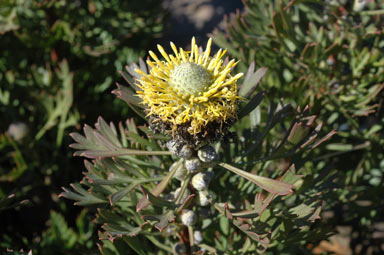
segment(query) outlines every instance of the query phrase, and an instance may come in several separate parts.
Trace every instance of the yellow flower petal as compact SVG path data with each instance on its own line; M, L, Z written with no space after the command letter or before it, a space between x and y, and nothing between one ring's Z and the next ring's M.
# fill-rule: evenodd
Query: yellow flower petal
M188 134L195 135L204 132L204 128L210 123L215 123L222 126L230 119L236 119L237 102L240 98L237 94L237 80L244 74L240 73L233 76L229 73L238 62L232 60L225 65L222 59L227 51L221 49L212 57L210 56L211 52L212 39L208 40L205 51L199 53L199 48L196 44L195 38L191 38L191 51L184 51L181 47L179 51L171 41L170 45L174 54L167 54L163 47L159 45L157 47L161 55L165 61L159 59L155 53L150 50L149 54L153 60L148 60L147 63L150 68L149 75L139 69L135 71L142 76L136 83L142 90L137 92L142 101L148 108L148 115L157 118L155 122L161 121L170 126L173 131L178 130L179 125L187 125Z

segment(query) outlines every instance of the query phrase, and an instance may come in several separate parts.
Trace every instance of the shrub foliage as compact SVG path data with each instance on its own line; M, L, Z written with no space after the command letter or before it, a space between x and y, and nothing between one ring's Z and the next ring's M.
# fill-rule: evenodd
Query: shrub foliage
M100 108L108 111L110 119L132 113L105 95L110 93L109 87L119 76L118 71L128 62L135 61L162 31L163 13L159 1L125 1L113 0L65 1L4 0L0 4L0 31L1 35L0 48L0 116L0 207L2 219L0 225L0 254L5 248L17 251L22 248L41 254L52 254L58 246L63 253L84 249L95 248L95 240L87 231L95 232L93 225L88 228L89 214L80 214L78 210L59 200L57 196L60 187L80 178L80 173L75 171L79 163L71 158L72 152L68 149L69 131L79 128L82 121L95 120ZM78 216L78 224L74 219Z

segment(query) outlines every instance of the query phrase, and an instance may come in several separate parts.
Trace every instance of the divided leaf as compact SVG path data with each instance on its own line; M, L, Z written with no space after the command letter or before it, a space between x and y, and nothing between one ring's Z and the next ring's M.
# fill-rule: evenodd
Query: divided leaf
M90 126L85 125L84 129L85 137L77 133L72 133L71 136L78 143L71 144L70 147L80 150L74 153L75 156L82 156L90 158L120 157L124 158L131 155L168 155L172 154L168 151L161 151L139 150L133 149L123 148L123 144L119 138L116 129L112 123L109 127L100 116L96 125L96 129L92 129ZM153 142L148 141L131 132L127 132L128 138L131 134L133 139L138 140L146 145L150 145L159 148L158 145ZM126 135L124 132L124 137Z

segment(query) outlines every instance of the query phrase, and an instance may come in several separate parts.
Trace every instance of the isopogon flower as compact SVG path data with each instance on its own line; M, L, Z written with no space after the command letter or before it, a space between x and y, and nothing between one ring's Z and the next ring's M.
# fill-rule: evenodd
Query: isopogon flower
M234 60L228 61L223 60L226 50L221 49L211 57L211 50L212 38L208 41L205 51L200 50L192 37L191 51L185 51L181 48L177 49L171 41L172 54L166 53L163 47L158 44L158 49L163 59L159 58L153 51L148 52L152 59L147 61L147 65L151 68L148 74L139 69L134 70L142 76L138 81L138 95L142 100L143 104L147 106L147 113L150 118L150 124L153 129L169 132L175 139L196 145L205 140L214 140L222 137L236 118L237 104L240 98L237 93L237 80L244 74L231 75L232 68L238 63Z

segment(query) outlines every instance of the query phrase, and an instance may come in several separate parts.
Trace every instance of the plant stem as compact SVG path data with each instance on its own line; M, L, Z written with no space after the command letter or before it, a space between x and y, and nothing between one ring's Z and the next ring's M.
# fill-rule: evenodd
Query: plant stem
M383 15L384 13L384 9L380 10L373 10L361 11L360 14L363 15Z
M181 189L175 202L177 204L181 203L181 201L186 189L187 189L189 183L191 179L191 175L188 175L186 179L182 184Z
M190 244L191 250L194 245L194 239L193 228L192 226L188 226L188 229L189 237Z
M147 235L146 238L150 240L153 244L162 249L165 250L171 254L173 254L173 250L169 247L165 245L158 241L155 237Z

